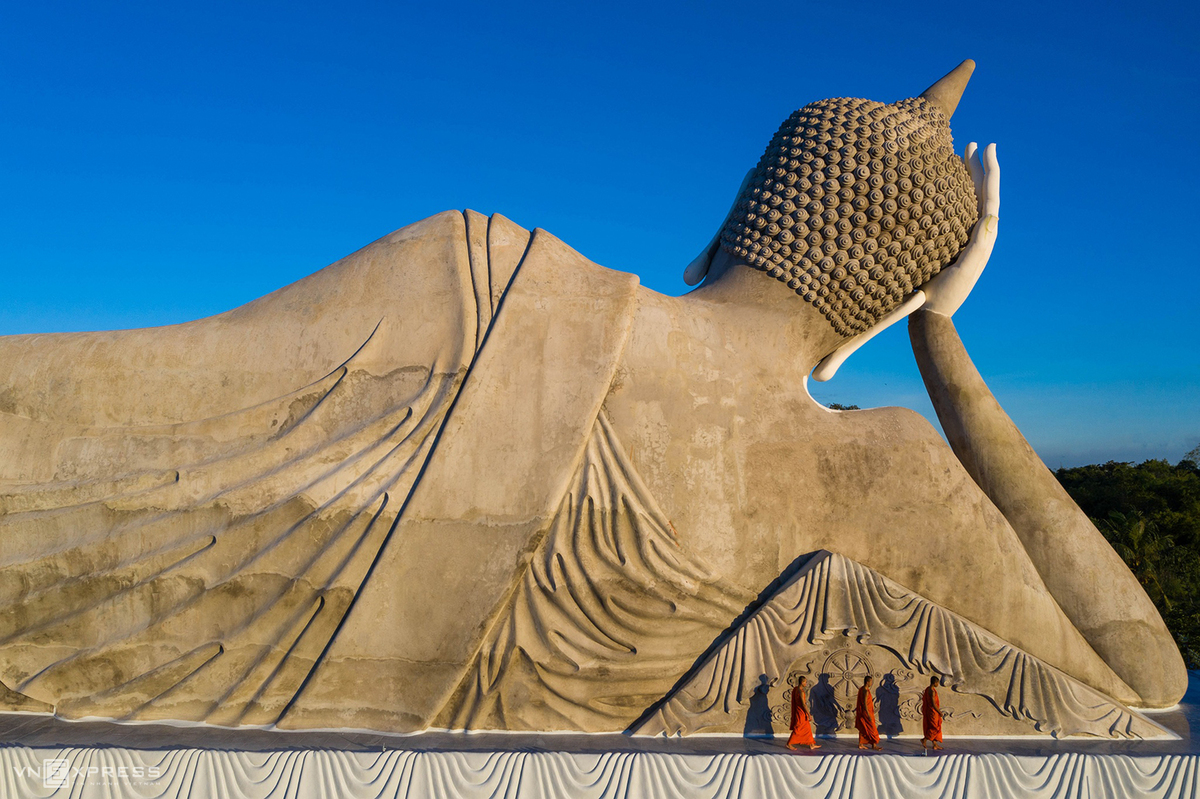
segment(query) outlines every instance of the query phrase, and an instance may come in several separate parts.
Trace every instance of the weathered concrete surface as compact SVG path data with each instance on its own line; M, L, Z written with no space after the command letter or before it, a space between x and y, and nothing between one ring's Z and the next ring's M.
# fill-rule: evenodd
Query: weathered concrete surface
M393 234L304 280L224 315L156 330L0 338L0 370L5 409L0 418L1 517L0 526L0 678L9 687L68 716L193 719L225 724L273 724L287 707L341 620L413 484L476 347L476 333L493 300L476 301L474 261L463 214L442 214ZM516 227L497 219L498 233Z
M546 232L536 230L517 277L503 297L500 313L441 434L437 448L375 570L381 577L365 585L351 615L310 684L280 726L287 727L337 726L383 729L419 729L427 725L446 702L479 645L485 629L551 521L577 465L627 337L637 282L635 276L596 267Z

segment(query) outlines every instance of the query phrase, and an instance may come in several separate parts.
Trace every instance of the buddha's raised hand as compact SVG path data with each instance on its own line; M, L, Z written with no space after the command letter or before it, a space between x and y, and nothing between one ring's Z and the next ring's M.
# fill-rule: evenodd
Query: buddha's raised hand
M995 243L998 231L999 193L1000 172L997 159L995 144L988 144L981 159L976 143L972 142L967 147L964 157L974 185L979 204L980 219L973 228L969 242L955 262L930 279L920 290L925 296L923 309L946 316L952 316L966 299L986 265Z

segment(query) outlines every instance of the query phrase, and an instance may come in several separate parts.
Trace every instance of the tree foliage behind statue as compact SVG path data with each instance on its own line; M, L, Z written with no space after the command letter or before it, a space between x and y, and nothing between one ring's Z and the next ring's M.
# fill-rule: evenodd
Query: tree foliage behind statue
M1200 464L1200 446L1174 466L1163 460L1149 460L1139 464L1116 462L1057 470L1057 478L1131 568L1156 605L1180 647L1189 668L1200 668Z

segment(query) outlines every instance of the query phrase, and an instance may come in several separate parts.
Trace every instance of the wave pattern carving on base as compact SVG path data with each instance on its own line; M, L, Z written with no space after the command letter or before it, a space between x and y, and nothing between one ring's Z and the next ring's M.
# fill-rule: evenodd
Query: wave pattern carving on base
M1067 753L1044 756L990 755L946 755L935 758L839 755L808 757L735 753L684 755L643 752L578 753L510 751L498 752L410 751L358 752L323 750L256 752L184 749L142 750L115 748L39 749L8 747L0 749L0 794L41 799L111 799L134 796L144 799L309 799L332 796L354 799L453 797L464 799L538 799L567 796L583 799L620 799L647 796L673 796L682 799L743 799L799 795L856 799L890 796L946 799L1021 796L1036 799L1113 796L1137 796L1160 799L1196 796L1200 755L1176 755L1145 757ZM60 785L46 785L41 772L47 760L65 760L65 778Z

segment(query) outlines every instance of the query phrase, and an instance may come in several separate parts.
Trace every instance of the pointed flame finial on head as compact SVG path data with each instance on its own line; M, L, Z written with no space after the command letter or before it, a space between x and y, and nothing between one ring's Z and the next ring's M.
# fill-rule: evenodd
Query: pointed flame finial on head
M952 116L959 102L967 84L976 66L973 60L967 59L925 91L920 96L942 109L948 118Z

